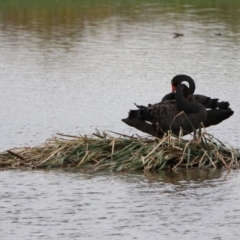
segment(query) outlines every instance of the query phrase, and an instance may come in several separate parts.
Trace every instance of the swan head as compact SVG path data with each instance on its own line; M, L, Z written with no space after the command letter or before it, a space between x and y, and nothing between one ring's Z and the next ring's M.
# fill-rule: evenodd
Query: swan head
M177 88L177 86L183 82L187 82L189 85L189 95L192 95L194 93L195 89L195 83L194 81L190 76L182 74L178 74L180 75L177 75L171 80L172 92L175 92Z

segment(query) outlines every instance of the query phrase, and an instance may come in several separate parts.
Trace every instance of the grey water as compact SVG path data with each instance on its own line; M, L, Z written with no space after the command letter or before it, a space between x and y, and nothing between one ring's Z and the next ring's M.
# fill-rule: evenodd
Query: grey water
M0 105L0 151L16 147L31 146L39 144L59 132L73 135L84 134L92 134L97 129L101 131L110 130L126 134L143 134L124 124L121 119L127 117L129 109L134 108L134 103L145 104L158 102L164 94L170 92L170 80L177 74L188 74L196 81L196 92L230 102L231 107L235 112L232 117L218 125L208 128L208 132L225 143L235 147L240 147L240 137L238 126L240 115L238 111L239 95L240 43L239 6L222 8L187 4L169 5L141 2L131 6L125 4L118 6L103 3L98 5L84 4L77 7L65 5L60 1L58 7L29 5L24 6L4 5L0 8L0 82L1 86ZM240 175L238 169L228 174L224 171L188 171L175 173L167 172L160 174L123 174L105 173L87 174L60 171L0 171L1 200L0 211L0 237L6 239L142 239L238 239L240 222L239 189ZM174 32L184 33L183 37L174 38Z
M1 172L1 178L0 182L1 188L0 197L1 201L0 212L0 234L2 239L130 239L239 239L240 211L239 200L240 196L239 191L240 172L236 170L227 175L226 172L214 171L205 172L197 170L193 171L174 173L167 172L160 174L87 174L59 171L7 171Z

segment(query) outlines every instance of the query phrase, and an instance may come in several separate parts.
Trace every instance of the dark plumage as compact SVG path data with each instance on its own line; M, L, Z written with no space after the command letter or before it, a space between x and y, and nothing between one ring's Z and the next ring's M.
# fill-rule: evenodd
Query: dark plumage
M207 112L204 106L196 102L190 102L186 100L185 96L188 90L187 86L183 84L178 84L175 96L176 102L170 101L160 103L151 105L150 103L148 107L142 106L136 106L140 109L136 110L130 110L128 119L138 118L144 122L149 122L152 124L152 128L158 132L153 135L161 136L170 129L174 134L178 135L181 127L183 131L183 135L189 134L194 131L200 127L200 123L206 121L207 116ZM123 119L124 122L128 124L128 120Z
M205 108L215 109L218 108L222 109L226 109L229 107L229 103L227 102L221 101L223 102L218 102L219 99L217 98L211 98L204 95L194 94L195 90L195 83L193 79L190 76L182 74L181 75L177 75L171 80L172 88L172 92L168 94L163 97L162 101L169 100L174 100L175 98L175 92L177 85L185 81L188 82L189 86L189 101L196 101L199 103L200 103L205 106Z
M194 131L199 128L200 122L202 122L205 127L216 125L229 118L234 113L227 102L218 102L217 98L213 99L203 95L192 95L195 90L195 84L192 78L186 75L177 75L172 80L172 89L173 91L165 96L160 103L154 104L149 104L148 107L135 105L140 109L136 110L130 110L128 118L122 119L123 122L139 130L157 137L161 137L166 132L171 129L174 134L178 135L181 127L183 130L183 136ZM189 89L181 83L184 81L189 82ZM181 89L178 89L178 96L175 90L181 84ZM207 110L206 108L211 108Z
M175 99L175 90L178 85L185 81L189 83L189 94L191 94L188 99L191 102L197 102L201 104L206 108L210 108L212 110L207 110L207 116L206 121L203 122L204 127L207 127L218 124L232 116L234 112L230 107L229 109L229 103L224 101L220 102L219 102L217 98L212 98L202 95L197 94L193 94L195 90L195 83L193 79L190 76L186 75L176 75L172 80L171 82L172 86L172 92L164 96L162 100L163 102Z

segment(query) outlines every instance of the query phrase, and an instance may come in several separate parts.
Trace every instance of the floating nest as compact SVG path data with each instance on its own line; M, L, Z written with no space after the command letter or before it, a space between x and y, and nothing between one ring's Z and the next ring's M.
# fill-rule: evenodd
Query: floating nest
M206 132L202 133L198 138L187 140L174 136L170 133L164 135L162 139L151 137L151 138L136 136L128 136L112 132L116 137L111 136L109 133L98 131L90 136L74 136L58 134L41 145L34 147L17 148L5 151L0 154L0 169L32 169L67 168L91 171L153 171L157 172L164 169L171 169L176 170L180 168L224 168L228 170L239 167L240 155L239 149L235 149L227 146Z

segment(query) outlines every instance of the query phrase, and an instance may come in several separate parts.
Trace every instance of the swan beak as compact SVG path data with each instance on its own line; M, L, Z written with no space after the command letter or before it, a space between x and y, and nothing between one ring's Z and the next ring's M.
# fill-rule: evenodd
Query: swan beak
M172 85L172 92L175 92L176 90L176 86Z

